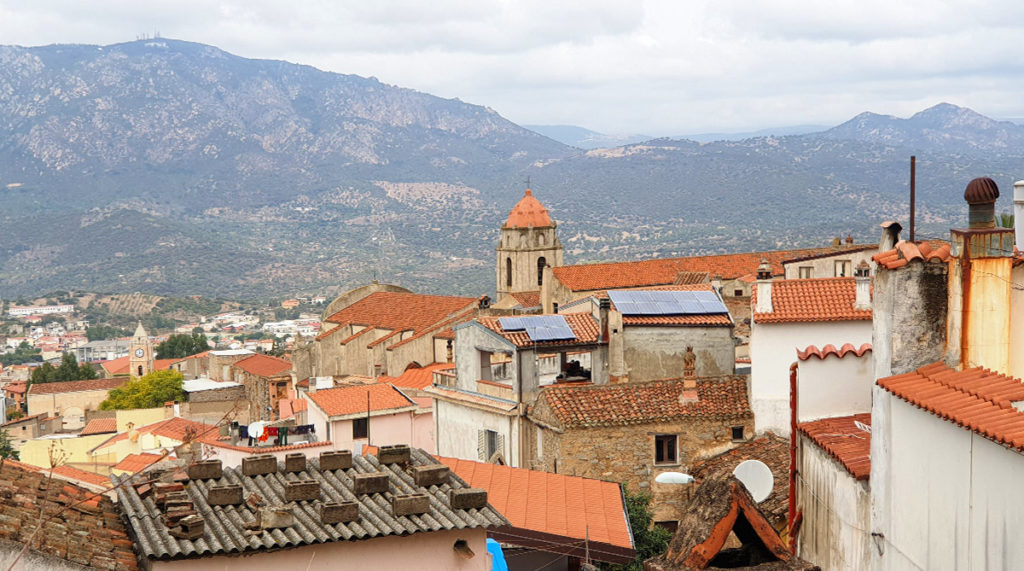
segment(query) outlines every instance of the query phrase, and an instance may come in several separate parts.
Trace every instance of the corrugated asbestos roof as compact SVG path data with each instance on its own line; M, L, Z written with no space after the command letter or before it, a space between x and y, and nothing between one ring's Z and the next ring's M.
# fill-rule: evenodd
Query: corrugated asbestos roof
M133 532L138 552L149 559L179 559L189 557L243 553L322 543L445 530L508 526L509 522L489 504L481 509L451 509L448 491L470 487L452 472L447 483L425 487L416 486L412 475L399 464L381 465L375 456L352 455L352 468L320 471L318 458L308 458L305 471L285 474L281 462L277 471L268 475L244 476L239 468L224 468L222 479L191 480L185 488L198 514L206 522L202 537L194 540L176 538L170 535L152 495L143 500L132 485L118 487L119 507ZM257 493L265 506L288 506L294 516L294 524L287 528L255 532L247 531L246 526L256 520L255 512L246 504L211 507L206 500L211 485L241 484L244 498ZM323 501L355 501L359 503L360 519L349 523L323 524L318 511ZM394 495L421 493L429 495L429 512L419 515L392 516L391 501ZM321 500L284 502L286 482L313 479L320 483ZM356 495L353 490L353 478L356 474L378 472L388 474L388 492ZM440 463L422 450L411 449L412 465L435 465ZM116 484L126 478L113 476Z

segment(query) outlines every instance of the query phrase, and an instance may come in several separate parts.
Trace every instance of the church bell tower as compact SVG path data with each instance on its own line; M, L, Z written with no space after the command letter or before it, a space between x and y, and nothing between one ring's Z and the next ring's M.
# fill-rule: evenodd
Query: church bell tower
M130 354L129 358L130 366L129 373L131 377L140 377L153 371L154 367L154 356L152 344L148 334L142 325L140 321L130 343Z
M511 210L508 218L501 228L501 236L497 251L497 302L501 300L511 293L520 292L539 291L543 282L545 266L557 267L563 265L563 247L556 234L556 223L551 219L547 210L533 195L531 189L526 189L524 197Z

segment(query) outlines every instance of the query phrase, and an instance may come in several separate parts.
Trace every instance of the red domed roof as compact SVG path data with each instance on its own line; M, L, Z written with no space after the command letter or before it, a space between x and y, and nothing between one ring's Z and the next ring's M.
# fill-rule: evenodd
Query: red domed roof
M519 228L552 226L553 224L547 210L537 199L533 197L531 190L527 189L524 196L514 207L511 211L505 225L507 227L515 227Z

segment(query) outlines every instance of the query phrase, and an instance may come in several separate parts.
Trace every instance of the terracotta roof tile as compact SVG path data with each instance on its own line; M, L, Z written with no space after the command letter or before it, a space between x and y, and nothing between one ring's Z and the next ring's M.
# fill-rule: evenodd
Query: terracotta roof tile
M111 488L111 483L108 477L106 476L65 465L61 465L53 468L52 472L55 477L73 481L86 483L95 486L105 488Z
M364 326L363 330L340 342L344 344L350 342L355 338L375 329L381 329L389 332L384 339L375 339L372 344L382 343L404 331L413 331L416 338L428 330L436 330L439 322L445 321L450 325L457 315L475 308L479 300L475 298L427 295L404 292L376 292L329 316L325 321L340 325L324 332L316 336L316 340L322 340L338 330L342 326L350 324Z
M628 520L626 516L619 484L580 477L444 457L437 458L447 465L470 486L487 490L490 505L506 516L513 527L517 528L606 544L629 549L633 548Z
M303 450L304 449L321 447L334 445L331 441L304 442L279 446L255 446L253 447L230 444L230 437L218 437L205 439L203 443L210 446L255 454L269 453L273 452Z
M939 417L982 435L996 442L1024 452L1024 414L1016 409L1011 403L1024 401L1024 384L1021 380L997 373L980 367L957 371L940 362L920 368L913 372L879 379L877 384L892 394Z
M851 353L858 357L863 356L867 351L871 351L872 347L870 343L864 343L858 348L847 342L838 349L833 344L828 344L819 349L816 345L810 345L806 349L797 351L797 355L800 361L805 361L814 356L822 360L832 355L842 358Z
M944 241L912 242L899 240L893 249L876 254L872 257L874 261L890 270L899 268L914 260L919 260L927 262L948 262L951 256L950 244Z
M454 339L453 326L471 320L476 310L476 305L449 318L430 326L424 328L410 337L392 344L386 348L389 351L400 347L424 336L432 334L435 339Z
M753 318L756 323L771 323L872 320L872 309L858 310L853 307L856 296L856 288L855 277L844 278L833 278L778 280L772 282L772 301L773 311L769 313L754 313ZM752 297L752 307L757 307L757 292L755 287Z
M262 377L272 377L288 371L292 368L292 363L288 360L268 355L260 354L256 354L236 362L233 365L251 374Z
M564 285L574 291L587 291L657 285L667 285L675 283L681 272L704 272L730 280L755 272L762 259L766 259L772 266L773 275L784 274L783 260L808 255L854 251L864 246L860 245L729 254L659 259L640 261L574 265L553 268L554 276Z
M455 363L435 363L424 367L410 368L397 377L380 376L380 382L389 383L397 387L416 389L422 389L433 384L434 371L451 370L455 368Z
M147 453L141 453L139 454L130 454L111 468L113 469L128 472L133 474L144 470L150 466L164 459L166 455Z
M522 199L512 208L506 221L504 227L512 228L545 227L552 225L552 221L547 210L532 194L531 190L527 189Z
M219 428L215 425L197 422L178 417L174 417L169 419L136 428L139 434L152 434L169 438L182 443L189 437L200 441L211 433L217 433ZM114 436L97 446L95 450L105 448L125 439L129 438L130 432L123 432Z
M526 308L532 308L541 306L540 293L539 291L528 291L526 292L515 292L508 294L511 296L518 302L521 307Z
M502 328L499 321L500 317L480 317L476 320L485 327L493 331L518 347L532 347L536 345L552 346L578 345L600 343L600 332L597 323L590 313L571 313L561 315L575 335L575 339L546 341L539 343L535 343L524 330L506 332Z
M98 418L89 421L83 430L81 431L80 436L94 435L97 434L113 433L117 432L117 423L116 418Z
M125 356L115 359L99 363L105 371L106 370L109 375L116 376L130 375L130 356ZM172 364L182 361L182 359L155 359L153 368L156 370L165 370L170 368Z
M52 382L46 383L36 383L31 385L28 391L30 395L35 395L65 393L105 390L110 390L124 385L127 381L125 378L114 378L110 379L97 379L78 381Z
M788 514L788 496L789 492L788 477L790 459L788 439L769 432L763 436L747 441L732 449L694 464L688 471L695 478L701 481L713 478L728 478L741 462L752 459L761 461L771 469L775 482L773 489L769 497L757 505L776 529L786 527Z
M870 475L870 447L871 431L860 428L859 424L869 428L871 423L871 413L865 413L850 416L829 418L797 424L797 430L808 437L834 458L857 480L867 480Z
M698 399L692 403L682 399L685 381L677 379L615 385L563 386L556 385L545 388L539 398L545 401L558 421L566 428L581 427L629 425L669 421L685 418L746 419L752 416L747 397L746 379L741 376L721 379L698 379L696 392Z
M315 391L305 396L314 403L329 416L333 417L375 411L374 412L402 409L409 407L415 408L417 405L391 384L382 383L367 385L355 385Z

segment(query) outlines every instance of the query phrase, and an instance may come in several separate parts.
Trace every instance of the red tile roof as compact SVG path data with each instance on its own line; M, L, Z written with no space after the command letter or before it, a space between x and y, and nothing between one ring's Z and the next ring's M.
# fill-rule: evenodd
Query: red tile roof
M715 419L719 420L752 418L752 413L748 402L746 380L742 376L722 379L697 379L696 400L691 402L683 396L694 391L684 389L684 381L679 379L612 385L564 386L556 385L545 388L540 396L564 428L603 426L611 426L666 422L687 418Z
M216 425L197 422L177 417L168 419L134 429L141 434L152 434L169 438L182 443L188 438L195 440L202 440L211 434L219 432ZM127 439L130 435L130 431L120 433L103 442L93 450L97 450L108 447L120 441Z
M848 254L862 252L870 250L877 249L877 244L863 244L846 246L839 250L832 250L805 255L797 256L783 260L784 264L820 259L829 257L840 254Z
M52 472L54 476L62 479L90 484L97 487L110 488L112 485L109 477L95 473L64 465L60 465L53 468Z
M518 302L521 307L526 308L541 307L540 295L540 291L528 291L526 292L515 292L508 294Z
M894 249L876 254L871 258L879 264L891 270L907 265L910 261L919 260L927 262L946 262L951 258L950 244L942 241L922 242L917 243L900 240L895 245Z
M417 333L468 309L474 308L478 302L478 298L427 295L404 292L376 292L327 317L325 321L342 325L351 324L395 332L410 331ZM318 335L316 339L322 339L336 329Z
M855 277L836 278L774 280L771 287L773 312L767 313L754 313L753 318L756 323L773 323L872 320L872 309L858 310L853 307L856 296L856 288ZM752 307L757 307L757 292L755 287L752 298Z
M434 371L445 370L452 370L456 367L454 363L435 363L424 367L412 368L406 370L399 377L394 377L380 376L379 382L390 383L396 387L416 389L422 389L433 384Z
M416 408L417 405L392 385L383 383L368 385L354 385L321 390L311 393L307 393L306 397L314 403L330 417L364 413L369 410L377 412L404 409L408 407Z
M592 344L600 342L600 332L597 323L590 313L571 313L567 314L561 314L576 337L568 340L554 340L535 343L524 330L506 332L502 328L499 321L500 317L480 317L476 320L485 327L493 331L518 347L532 347L536 345L553 346Z
M743 443L734 448L707 459L696 462L688 471L698 481L715 478L728 478L741 462L752 459L761 461L770 469L775 481L771 494L763 501L757 505L777 530L787 526L789 484L788 479L790 459L789 440L768 431L762 436Z
M435 339L454 339L454 333L451 327L470 320L473 316L476 309L476 305L452 316L431 326L424 328L410 337L392 344L385 350L393 350L424 336L432 334Z
M797 430L808 437L834 458L857 480L867 480L870 475L870 446L871 432L861 428L858 424L869 427L871 423L871 413L865 413L844 417L829 418L797 424Z
M440 461L448 466L471 487L485 489L488 494L488 503L504 515L514 528L528 530L631 549L633 548L631 534L620 485L616 483L580 477L451 458L439 457Z
M101 362L100 365L106 370L109 375L116 376L130 375L130 356L125 356L115 359ZM163 370L170 369L172 364L182 361L182 359L175 358L173 359L154 359L153 370Z
M805 361L814 356L822 360L832 355L842 358L851 353L858 357L863 356L867 351L871 351L872 347L870 343L864 343L858 348L847 342L838 349L833 344L828 344L819 349L816 345L810 345L806 349L797 351L797 355L800 361Z
M97 379L78 381L72 381L41 383L32 384L29 389L29 395L35 395L65 393L106 390L107 391L124 385L127 381L125 378L113 378L111 379Z
M89 421L83 430L81 431L80 436L110 433L117 432L117 423L116 418L97 418Z
M10 498L0 503L0 517L5 523L0 529L0 539L23 544L31 539L34 547L48 555L88 567L108 569L136 570L138 566L132 543L112 501L107 497L65 480L57 471L63 472L67 468L62 466L54 469L55 479L51 481L46 470L7 459L0 468L4 494ZM41 513L46 514L45 534L34 534ZM45 567L45 563L33 565L23 561L21 567ZM103 478L105 485L110 485L109 479ZM78 474L84 474L79 470L69 469Z
M575 265L552 268L555 278L572 291L590 291L604 289L615 289L654 285L667 285L675 283L681 272L704 272L730 280L755 272L764 258L772 265L773 275L781 275L785 272L781 261L791 258L824 253L837 253L858 249L864 246L841 246L837 247L815 248L659 259L641 261Z
M277 357L261 354L256 354L236 362L233 365L251 374L262 377L272 377L287 372L293 367L290 361Z
M143 453L139 454L131 454L127 456L111 468L113 469L125 471L133 474L144 470L151 465L163 460L167 456L160 454Z
M913 372L879 379L877 384L897 397L944 419L982 435L996 442L1024 452L1024 414L1015 409L1011 403L1024 400L1024 384L1020 380L979 367L957 371L940 362L920 368Z
M12 382L4 386L3 390L8 392L15 393L25 393L27 389L27 383L24 381L19 381L15 382Z
M333 445L332 441L304 442L279 446L257 446L251 447L247 446L233 445L230 442L230 437L218 437L214 438L203 439L203 443L211 446L238 451L247 452L258 454L285 451L292 451Z
M532 194L531 190L527 189L523 197L513 208L510 212L509 216L505 223L504 227L512 228L545 227L552 225L552 221L547 210Z

